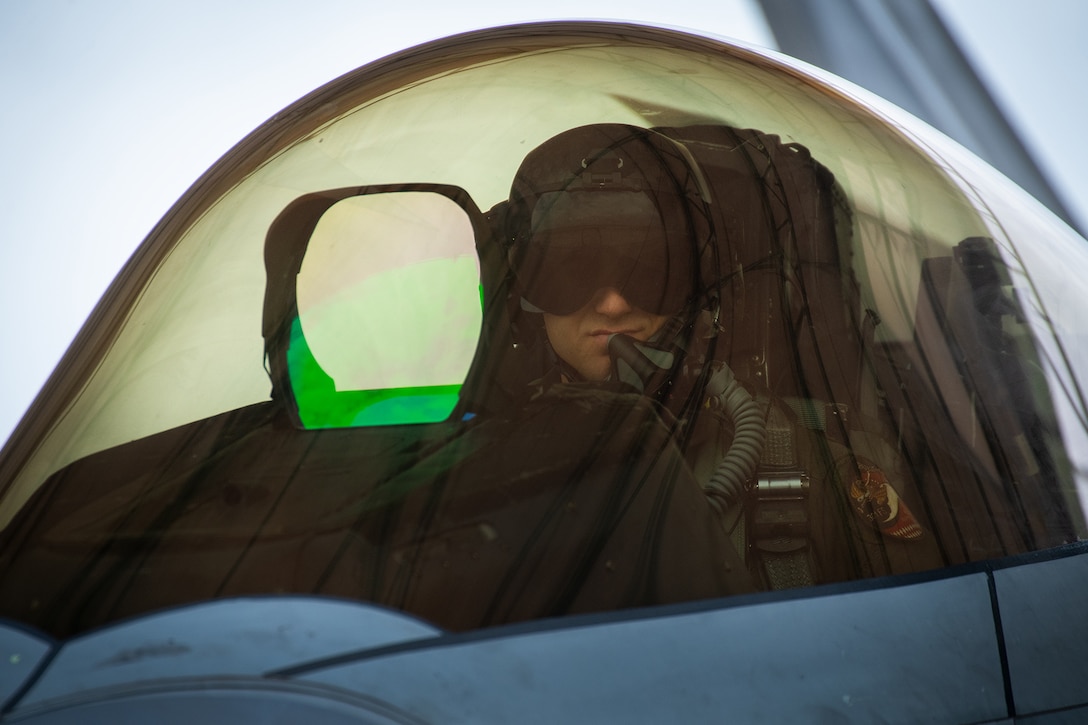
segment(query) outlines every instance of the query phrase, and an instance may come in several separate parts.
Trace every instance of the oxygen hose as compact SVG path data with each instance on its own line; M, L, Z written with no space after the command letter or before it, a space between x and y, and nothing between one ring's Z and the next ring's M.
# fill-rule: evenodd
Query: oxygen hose
M711 504L724 510L741 499L746 482L757 472L764 446L766 430L764 416L758 404L737 380L728 366L720 362L707 384L708 402L712 407L718 407L733 421L735 430L731 445L722 458L706 485Z
M715 364L705 389L710 408L719 410L734 422L734 436L732 442L713 472L705 486L711 505L723 511L739 501L744 491L745 484L756 472L760 463L766 435L765 419L759 405L736 379L730 368L722 362ZM613 334L608 341L608 348L613 360L613 377L630 384L640 391L646 391L648 383L656 377L667 375L674 362L674 356L623 334Z

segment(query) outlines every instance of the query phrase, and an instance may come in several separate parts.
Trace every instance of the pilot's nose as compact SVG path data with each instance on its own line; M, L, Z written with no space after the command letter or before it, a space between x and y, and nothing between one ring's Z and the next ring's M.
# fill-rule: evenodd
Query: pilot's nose
M613 287L603 287L598 289L593 298L594 308L599 314L610 316L618 316L632 312L632 306L621 293L620 291Z

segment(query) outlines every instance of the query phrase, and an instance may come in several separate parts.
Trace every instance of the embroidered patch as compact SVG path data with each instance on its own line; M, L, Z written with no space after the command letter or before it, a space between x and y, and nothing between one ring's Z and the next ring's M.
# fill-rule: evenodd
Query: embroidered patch
M886 536L901 539L916 539L922 536L924 531L881 469L866 460L858 459L858 468L860 475L852 484L849 492L851 501L857 514L878 528Z

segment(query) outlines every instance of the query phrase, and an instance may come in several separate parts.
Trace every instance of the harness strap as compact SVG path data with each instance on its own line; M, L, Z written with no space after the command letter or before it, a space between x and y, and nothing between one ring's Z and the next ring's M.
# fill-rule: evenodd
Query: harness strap
M815 584L814 565L809 522L809 477L800 467L796 449L796 428L782 410L772 405L768 415L765 445L756 482L749 490L746 523L749 556L754 570L769 588L777 590Z

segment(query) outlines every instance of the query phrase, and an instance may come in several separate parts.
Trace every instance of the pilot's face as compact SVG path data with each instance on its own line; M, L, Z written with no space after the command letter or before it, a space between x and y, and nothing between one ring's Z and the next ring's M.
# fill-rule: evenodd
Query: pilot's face
M571 314L563 315L544 313L543 317L548 338L556 354L588 380L599 381L609 377L611 363L607 348L608 336L614 333L623 333L639 341L646 341L665 324L667 316L648 312L632 305L613 287L599 288L585 305Z

